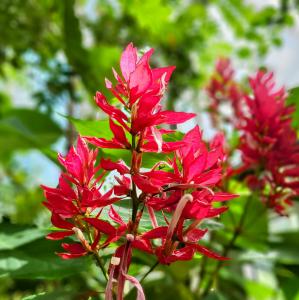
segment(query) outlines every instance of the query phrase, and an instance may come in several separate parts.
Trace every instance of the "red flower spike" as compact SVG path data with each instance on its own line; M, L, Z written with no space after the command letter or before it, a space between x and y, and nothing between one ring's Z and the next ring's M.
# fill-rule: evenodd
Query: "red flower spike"
M207 232L207 228L206 230L202 230L197 228L193 228L195 229L190 230L184 235L183 240L188 243L198 243L204 236Z
M139 98L147 89L150 85L152 81L152 74L149 66L147 61L143 62L142 62L137 65L135 70L130 74L130 78L128 82L128 86L130 90L130 92L131 102L135 101L135 99Z
M145 239L140 239L136 238L132 243L132 247L135 249L137 249L145 252L151 254L153 254L153 251L152 246L149 240Z
M224 212L227 208L223 206L217 208L213 207L214 202L225 202L237 196L223 191L217 185L222 179L222 163L227 159L223 147L224 135L217 135L209 145L202 140L202 133L198 126L189 131L181 141L165 142L165 134L170 135L176 131L159 127L163 125L171 125L183 123L194 117L194 113L164 111L161 103L174 67L168 67L152 69L149 63L153 48L138 58L137 49L130 43L122 54L120 62L121 75L113 69L116 86L106 79L106 86L119 101L117 106L110 104L103 94L98 92L95 98L98 107L108 115L110 128L113 138L109 139L102 137L88 136L83 138L79 137L76 147L72 147L65 157L59 155L59 160L65 170L60 177L58 188L43 187L46 199L44 205L52 212L52 222L60 231L49 233L48 239L62 239L73 234L77 242L72 244L62 243L65 253L58 253L62 258L67 259L96 254L113 243L117 247L109 268L109 278L105 293L108 300L114 298L115 290L119 299L123 299L125 280L130 282L138 289L138 299L145 299L140 283L133 277L128 274L132 253L142 251L150 255L155 255L161 264L169 264L176 261L191 260L197 251L218 260L224 258L199 244L207 231L200 228L202 220L216 216ZM88 142L99 148L125 149L130 158L128 165L120 158L116 161L101 157L100 164L97 150L88 149ZM145 170L142 163L144 152L163 153L172 154L163 161L156 162L153 167ZM122 211L127 203L131 204L128 220L121 217L113 203L119 200L123 202ZM145 231L140 225L144 221L145 207L148 212L152 228ZM262 140L271 145L276 142L270 134ZM289 177L296 173L296 168L290 167L289 171L283 169ZM155 210L160 210L165 220L156 219ZM276 174L277 180L284 181L283 175ZM293 188L299 189L297 182L292 182ZM102 219L108 210L108 219ZM284 195L285 204L290 200ZM271 203L276 203L274 197Z
M231 120L224 117L222 121L230 121L237 122L238 118L243 117L244 97L245 93L243 92L241 88L234 79L234 71L231 64L230 60L226 58L220 58L217 62L215 68L215 73L212 77L206 88L207 93L211 100L210 111L213 125L217 128L219 122L221 117L221 113L219 108L221 104L225 103L229 103L232 107L234 112L234 118Z
M97 153L97 151L90 151L87 146L84 140L80 137L78 137L78 141L77 148L72 147L64 159L59 153L58 159L65 168L67 172L71 175L75 182L77 182L81 185L88 184L92 178L94 174L94 170L95 160Z
M271 187L270 191L263 196L270 200L264 202L273 208L281 215L285 215L288 202L284 201L286 196L290 201L294 197L299 195L299 192L294 183L294 179L299 177L299 169L295 167L299 162L298 156L299 150L297 143L297 138L295 130L291 126L291 114L294 108L286 105L286 94L284 88L276 88L273 78L273 73L266 73L259 71L254 77L250 78L250 84L253 91L253 96L245 96L247 113L242 117L240 128L242 132L240 148L244 165L242 169L255 171L259 172L258 177L252 176L246 179L249 186L253 189L259 188L263 189L267 184ZM286 170L292 170L289 174Z
M71 223L66 221L62 218L58 214L52 213L51 221L54 226L58 228L72 230L72 228L75 226Z
M163 253L163 249L164 248L160 247L156 249L156 254L161 264L167 264L167 265L177 261L187 261L192 259L194 255L195 251L193 247L188 246L177 250L173 251L173 253L167 256L166 257Z

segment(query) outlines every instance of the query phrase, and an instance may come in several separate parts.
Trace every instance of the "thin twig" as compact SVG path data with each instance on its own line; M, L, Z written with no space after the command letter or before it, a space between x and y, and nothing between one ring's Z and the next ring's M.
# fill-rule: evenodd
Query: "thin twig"
M156 262L156 263L152 265L152 266L143 276L140 281L141 284L147 276L159 265L159 261Z
M97 264L100 268L103 274L106 281L108 281L108 277L105 269L101 258L97 252L96 251L92 253L94 253L94 256L97 262Z
M227 246L223 249L222 256L226 257L231 249L234 245L238 237L242 231L242 228L244 224L246 218L246 214L252 197L250 196L249 196L246 201L244 209L240 218L238 226L235 227L234 233L232 237ZM216 279L221 268L223 264L223 261L218 261L218 262L215 269L210 278L205 288L201 294L200 295L200 299L204 299L208 294L211 288L213 283Z

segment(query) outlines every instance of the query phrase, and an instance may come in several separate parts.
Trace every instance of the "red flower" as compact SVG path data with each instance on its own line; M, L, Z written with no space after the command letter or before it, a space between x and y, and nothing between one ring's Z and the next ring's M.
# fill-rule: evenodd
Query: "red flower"
M155 209L159 210L163 208L173 210L176 204L182 196L185 189L202 189L208 191L219 183L222 178L222 169L221 164L225 158L221 139L218 135L210 144L209 150L206 145L202 140L202 136L198 126L196 126L186 134L183 140L184 146L177 150L176 154L169 164L173 169L173 173L162 171L155 171L145 172L140 175L134 177L135 184L144 192L154 194L149 199L147 204ZM227 200L234 198L236 195L227 194ZM161 195L158 193L163 191L168 192ZM213 194L216 195L218 194L209 192L206 196Z
M84 140L79 136L77 144L77 148L72 147L64 159L60 153L58 157L59 162L63 165L67 172L67 178L75 184L78 184L82 186L86 186L89 185L92 179L96 179L94 177L96 173L95 165L97 154L97 150L89 150Z
M89 150L83 139L79 137L76 148L72 147L65 157L59 154L58 159L65 169L66 172L60 175L58 187L54 188L43 186L46 201L42 203L51 211L52 215L51 221L54 226L64 230L51 233L47 235L47 239L62 239L68 236L75 234L77 230L83 229L84 227L82 216L88 215L94 210L109 205L119 199L115 197L111 197L113 193L113 189L108 190L106 193L102 194L99 190L98 184L104 174L99 175L100 166L96 166L97 150ZM82 256L95 249L96 244L88 249L86 242L83 251L78 243L70 246L69 244L62 244L63 247L71 253L69 254L58 254L63 258L70 258ZM94 236L97 237L96 231ZM79 251L79 247L82 251Z
M182 260L188 260L192 259L195 253L199 252L212 258L220 260L227 259L215 253L203 246L198 244L198 243L203 237L207 231L196 228L198 221L208 217L211 206L211 202L203 204L199 202L196 203L196 209L191 217L190 212L194 208L193 203L194 199L192 195L185 194L179 201L173 214L172 218L167 227L158 227L144 234L142 238L151 239L162 238L162 245L157 247L155 252L161 264L169 264L175 261ZM189 218L196 218L191 225L185 225L185 220Z
M131 107L137 100L140 96L145 94L156 95L163 94L168 82L175 67L172 66L163 68L151 69L149 65L149 60L154 51L152 48L144 54L141 58L138 58L137 49L133 47L133 43L130 43L122 54L120 62L120 67L123 75L123 79L114 71L115 78L119 82L115 89L112 89L108 81L107 87L111 89L120 99L122 95L130 100L128 104Z
M259 71L254 78L250 78L250 84L253 91L253 96L246 96L247 114L242 118L240 128L242 132L240 149L242 152L242 158L246 169L258 170L258 179L263 187L267 181L271 188L269 196L264 195L264 200L268 206L273 207L279 214L284 214L286 206L290 205L291 199L299 193L298 189L299 183L298 179L299 175L299 170L297 166L299 162L299 148L295 131L291 126L291 114L295 108L286 105L286 93L283 88L277 89L273 80L273 73L266 73Z
M222 115L223 121L230 121L237 122L239 117L241 117L243 113L243 107L244 103L243 98L245 94L243 91L234 79L234 70L232 67L231 61L227 58L220 58L216 64L214 73L211 78L206 88L207 93L209 96L211 101L210 108L211 117L215 127L217 127L219 120ZM220 105L224 104L229 103L232 107L234 112L234 116L223 116L220 111Z
M106 79L106 86L121 103L112 106L100 92L96 93L96 103L109 117L110 129L113 135L112 139L90 136L83 138L98 148L126 149L131 163L126 163L120 158L116 161L102 158L97 166L97 150L90 150L80 136L76 148L72 147L65 157L59 156L59 160L66 170L61 174L58 188L43 187L46 199L44 204L52 212L52 224L61 230L48 234L49 239L62 239L74 234L78 242L61 244L66 252L58 253L63 259L74 258L89 254L96 255L98 261L98 252L113 243L117 246L109 267L109 278L105 293L107 299L114 299L113 290L117 290L117 299L123 299L125 280L129 281L137 288L140 299L145 299L140 283L128 273L133 252L137 250L156 256L161 264L169 264L175 261L192 259L196 252L217 259L225 259L202 245L201 240L207 231L197 228L203 220L217 216L225 211L227 207L214 204L232 199L235 195L221 191L218 185L222 178L222 163L226 157L222 146L223 136L218 134L208 146L202 139L202 135L198 126L189 131L182 140L164 141L166 135L170 138L175 131L161 128L163 124L169 125L185 122L196 115L191 113L167 111L162 110L161 101L174 67L152 69L149 65L152 49L139 58L136 50L131 43L123 52L120 63L121 76L113 70L117 83L115 87ZM170 155L147 170L143 168L142 161L144 152L170 153ZM132 205L126 214L131 216L125 221L112 204L117 201ZM153 228L145 232L140 225L144 220L145 209L147 210ZM158 222L155 213L158 209L164 216L163 225ZM109 172L113 172L115 180L111 182ZM102 192L109 184L110 188L104 193ZM110 206L107 217L107 206Z
M139 149L148 152L161 152L168 153L178 148L182 145L177 142L163 142L161 130L155 127L164 124L177 124L182 123L194 117L194 113L163 111L160 103L164 94L168 82L175 67L168 67L152 69L149 65L149 60L154 50L152 49L145 53L142 57L138 58L137 49L130 43L121 55L120 68L122 72L122 77L113 70L117 84L114 88L111 82L106 79L106 86L121 103L123 109L110 105L104 95L99 92L96 95L96 103L110 118L110 128L114 136L113 140L108 140L98 137L84 137L88 142L100 148L131 149L131 145L126 136L126 132L132 135L139 137ZM126 110L130 114L130 118L122 111ZM117 125L113 120L118 121Z

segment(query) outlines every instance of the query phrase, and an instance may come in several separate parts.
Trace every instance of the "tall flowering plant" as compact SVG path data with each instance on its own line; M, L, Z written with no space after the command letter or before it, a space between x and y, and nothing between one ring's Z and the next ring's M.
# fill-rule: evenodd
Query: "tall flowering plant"
M54 188L43 186L46 200L44 204L50 211L52 224L59 229L47 235L47 239L60 240L74 235L73 241L60 244L65 251L57 254L64 259L71 259L87 255L93 255L107 280L105 299L123 299L125 282L131 282L137 289L137 299L145 299L144 292L138 280L130 275L130 264L135 251L142 251L157 258L157 264L168 265L177 261L191 260L196 253L218 260L228 259L203 245L202 240L207 233L207 229L200 228L203 221L220 215L228 209L222 203L237 196L221 190L222 164L227 157L223 149L223 136L219 134L208 144L203 141L201 129L197 125L186 133L180 141L166 141L165 136L174 135L177 131L164 128L161 125L174 125L185 122L193 118L196 114L163 110L161 101L175 67L150 68L149 61L154 49L149 50L140 57L133 44L129 44L121 55L120 64L121 75L112 69L116 82L115 86L106 78L106 87L119 102L113 106L101 92L97 92L95 99L97 106L108 116L110 129L113 136L111 140L98 136L79 136L75 147L71 147L66 156L59 155L58 159L64 170L60 176L58 186ZM126 164L121 158L116 161L100 157L98 150L103 148L114 149L124 149L130 153L130 163ZM143 155L147 152L164 154L166 158L147 169L143 167ZM102 257L103 250L108 247L115 250L108 267ZM130 217L127 219L119 213L119 205L125 202L129 204ZM146 231L141 229L140 225L146 212L150 217L151 229ZM111 187L107 182L109 172L115 178ZM158 213L163 216L163 220L157 218Z
M238 237L248 238L247 243L257 242L256 233L266 245L269 236L267 231L268 219L268 214L273 208L275 217L287 216L294 201L299 195L299 149L296 131L292 126L292 117L295 107L287 105L287 94L284 88L277 87L272 73L260 70L253 76L249 78L249 85L245 86L236 81L233 68L230 60L226 58L220 58L216 64L214 72L205 88L209 100L207 110L213 125L217 129L222 128L233 129L233 133L230 137L234 142L228 146L227 154L228 158L225 165L225 174L223 182L223 186L239 186L243 194L240 199L229 204L230 208L230 223L224 220L227 230L231 229L231 233L223 247L222 255L226 256L230 250L243 246L247 249L248 244L243 244ZM200 275L199 291L200 299L205 299L217 282L223 262L219 260L208 274L204 256ZM225 115L221 109L231 106ZM215 240L215 235L211 235L210 241ZM253 228L257 228L255 233L250 233Z
M209 97L209 111L213 125L217 128L222 121L235 123L238 119L242 117L244 104L243 99L245 93L243 90L234 78L235 71L232 66L230 59L222 57L218 59L216 63L214 72L211 77L206 87L206 91ZM226 103L228 103L232 106L233 113L230 117L224 116L220 113L219 108L221 105Z
M254 171L249 180L253 189L257 187L262 191L262 199L268 207L274 208L277 213L285 216L287 207L292 205L292 198L299 196L299 183L298 179L299 175L299 147L296 132L291 125L294 107L286 105L286 100L287 94L284 88L277 88L273 78L273 73L266 73L260 70L255 76L249 79L250 85L253 93L245 97L247 109L240 121L241 138L239 147L242 153L243 169Z
M296 131L292 126L292 117L295 107L286 104L287 94L284 88L276 85L272 72L259 71L253 76L249 78L249 90L242 87L234 78L234 70L229 59L221 58L216 64L214 74L211 78L206 89L212 103L211 117L220 116L219 106L224 102L229 102L233 109L231 120L239 136L239 143L237 148L241 153L241 166L230 173L242 175L252 191L258 191L261 199L267 207L272 208L280 215L287 215L287 208L293 204L293 199L299 196L299 149Z

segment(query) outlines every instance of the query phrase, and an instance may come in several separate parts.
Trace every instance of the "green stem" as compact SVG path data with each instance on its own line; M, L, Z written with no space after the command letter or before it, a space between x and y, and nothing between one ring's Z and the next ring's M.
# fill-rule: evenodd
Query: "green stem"
M152 266L143 276L140 280L140 283L142 283L149 274L159 265L159 261L156 262L156 263L152 265Z
M108 277L105 269L101 258L96 250L92 252L94 253L93 254L98 266L99 266L103 274L106 281L108 281ZM89 224L88 223L86 227L89 240L89 242L91 245L93 241L91 233Z
M108 277L105 269L101 258L98 253L99 252L94 251L96 252L93 252L95 260L96 260L97 264L100 268L103 274L106 281L108 281Z
M208 257L207 256L203 256L202 261L201 259L200 269L199 278L200 280L198 288L198 292L200 292L201 289L204 281L203 279L204 279L206 275L206 271L207 271L206 269L208 261ZM211 243L214 237L214 235L212 231L210 239L210 243Z
M132 223L135 223L138 210L139 203L139 199L138 199L136 186L134 182L132 180L132 190L131 194L132 204ZM134 135L132 135L132 159L131 164L132 164L131 168L131 172L133 173L135 168L133 165L134 161L133 160L133 153L136 149L136 136Z
M226 257L231 249L232 249L236 241L243 229L243 227L246 217L246 215L252 196L249 196L246 201L243 211L238 224L235 228L233 235L231 239L225 248L224 248L222 252L222 256ZM218 261L216 267L213 272L207 283L205 288L201 294L200 295L200 299L203 299L208 295L213 284L217 278L219 274L219 272L223 264L223 261Z
M128 271L127 261L129 252L131 245L131 241L127 240L125 244L125 247L123 255L121 261L120 270L118 278L117 295L117 299L123 299L125 279L123 275L123 273L127 273ZM140 203L139 199L137 195L137 189L135 184L132 179L131 201L132 199L132 212L131 221L132 223L128 232L134 235L137 232L138 222L136 222L139 204ZM135 161L134 160L134 151L136 151L136 136L132 134L132 138L131 153L132 154L131 161L131 169L130 171L131 175L134 175L138 166L134 165Z

